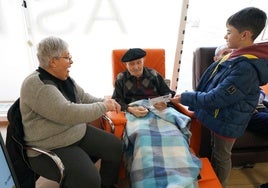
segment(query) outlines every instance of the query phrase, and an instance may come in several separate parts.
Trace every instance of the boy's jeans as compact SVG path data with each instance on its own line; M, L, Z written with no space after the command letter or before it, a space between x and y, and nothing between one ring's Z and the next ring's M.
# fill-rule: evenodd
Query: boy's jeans
M217 135L212 133L211 135L212 141L212 149L211 162L215 172L221 183L223 187L224 188L226 184L231 171L232 166L231 159L231 151L233 146L235 142L235 139L226 139Z

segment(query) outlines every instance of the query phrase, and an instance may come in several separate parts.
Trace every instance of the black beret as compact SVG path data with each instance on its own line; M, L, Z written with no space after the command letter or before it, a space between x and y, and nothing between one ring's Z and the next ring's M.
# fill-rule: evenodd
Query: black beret
M145 56L146 56L146 52L143 50L139 48L132 48L128 50L123 56L121 60L123 62L127 62L142 58Z

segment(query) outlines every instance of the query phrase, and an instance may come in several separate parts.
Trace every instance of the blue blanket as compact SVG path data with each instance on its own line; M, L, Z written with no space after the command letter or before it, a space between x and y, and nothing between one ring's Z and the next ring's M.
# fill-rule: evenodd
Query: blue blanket
M126 113L127 120L126 131L124 136L125 152L124 158L129 172L132 188L194 188L198 187L197 180L201 167L201 163L199 159L193 155L191 153L189 149L189 141L191 134L189 130L190 122L190 118L182 114L170 107L162 111L159 111L148 105L148 100L141 100L133 103L130 105L139 105L146 106L149 110L149 114L142 118L137 118L130 113Z

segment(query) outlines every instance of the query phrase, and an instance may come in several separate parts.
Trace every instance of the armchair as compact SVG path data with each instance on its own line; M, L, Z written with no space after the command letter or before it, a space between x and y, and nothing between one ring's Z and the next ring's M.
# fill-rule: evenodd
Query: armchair
M237 140L233 147L232 152L232 162L233 166L240 166L251 167L254 163L263 162L268 162L268 141L267 136L257 134L246 130L243 136L237 139ZM213 59L216 47L200 47L195 50L193 56L193 69L192 86L194 90L195 90L198 83L203 73L206 69L213 61ZM202 126L201 131L201 137L200 148L199 153L200 157L206 157L210 158L211 153L210 140L210 131L204 126ZM262 87L267 94L268 92L268 84Z
M6 143L6 147L10 157L12 163L21 188L35 188L35 182L39 177L40 175L35 173L31 168L28 160L27 153L26 155L27 150L31 150L44 155L48 157L48 159L52 160L56 166L60 175L59 185L61 188L63 183L65 172L64 174L65 169L64 165L58 155L52 151L42 148L35 147L26 145L23 139L24 133L19 104L19 99L17 99L9 109L7 115L9 123L7 128Z
M125 116L124 112L117 113L113 112L108 112L103 116L102 121L103 119L102 125L104 130L114 133L121 140L123 135L124 130L127 120ZM144 61L144 66L156 69L165 79L165 49L144 49L147 55ZM200 138L201 140L200 134L201 126L197 119L194 116L193 112L188 111L186 107L180 104L174 104L175 108L179 111L191 117L191 130L192 134L190 142L190 146L193 152L198 156L200 143ZM215 173L212 168L208 159L206 158L201 158L203 166L200 173L200 178L198 182L200 188L212 187L216 188L220 188L221 186L217 178ZM113 87L115 82L117 74L125 70L126 69L125 64L121 62L121 58L128 49L116 49L112 51L112 81ZM123 162L122 164L120 174L121 179L125 178L126 171L125 170ZM166 79L167 83L170 81Z
M158 71L163 77L169 86L170 80L165 78L165 49L155 49L150 48L145 49L146 53L146 57L144 61L144 66L152 68ZM113 133L121 139L123 134L124 127L126 123L126 119L123 112L117 114L114 112L110 112L103 116L104 123L103 121L103 128L108 131ZM201 126L197 120L194 116L193 112L187 110L186 107L180 104L173 104L177 110L185 114L190 117L192 122L191 131L193 135L191 138L190 145L194 153L198 154L199 152L200 138L200 134ZM126 69L125 64L121 60L122 56L128 49L116 49L112 51L112 83L114 87L116 77L118 74Z

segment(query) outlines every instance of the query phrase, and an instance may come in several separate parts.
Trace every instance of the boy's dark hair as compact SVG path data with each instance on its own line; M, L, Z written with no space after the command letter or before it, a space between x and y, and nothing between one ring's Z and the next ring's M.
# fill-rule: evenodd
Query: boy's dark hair
M253 7L248 7L239 11L228 18L226 24L229 25L233 26L235 28L240 32L247 30L249 30L253 33L252 38L252 40L255 40L264 28L265 26L267 17L265 12L257 8Z

